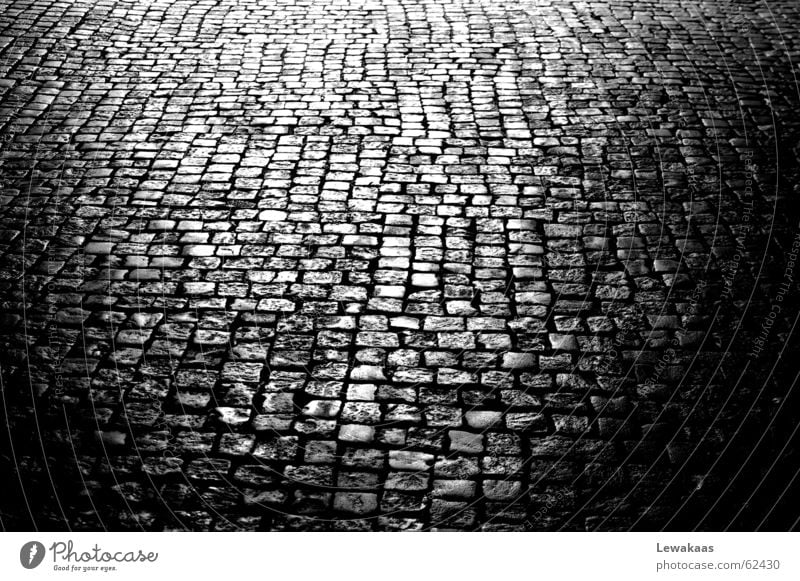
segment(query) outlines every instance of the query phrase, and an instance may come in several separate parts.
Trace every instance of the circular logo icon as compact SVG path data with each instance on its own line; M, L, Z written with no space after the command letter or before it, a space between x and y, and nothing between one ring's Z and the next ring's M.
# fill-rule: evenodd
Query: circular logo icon
M25 569L33 569L40 565L44 558L46 553L44 545L37 541L30 541L23 545L20 551L20 562Z

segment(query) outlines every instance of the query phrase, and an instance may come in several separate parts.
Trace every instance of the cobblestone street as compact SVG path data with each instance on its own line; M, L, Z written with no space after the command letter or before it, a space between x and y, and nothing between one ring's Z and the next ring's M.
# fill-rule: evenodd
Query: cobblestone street
M796 526L797 408L792 392L798 373L796 256L800 249L800 102L798 81L800 7L794 2L679 0L0 0L0 315L2 410L0 525L9 530L617 530L787 528Z

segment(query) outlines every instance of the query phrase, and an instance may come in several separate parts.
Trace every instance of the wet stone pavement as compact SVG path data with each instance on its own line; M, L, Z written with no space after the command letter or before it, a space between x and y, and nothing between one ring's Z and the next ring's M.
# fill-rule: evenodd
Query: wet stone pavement
M604 530L789 528L797 515L791 486L799 464L795 445L796 299L798 104L798 6L792 2L489 0L3 0L0 18L0 253L2 434L0 523L4 529L221 530Z

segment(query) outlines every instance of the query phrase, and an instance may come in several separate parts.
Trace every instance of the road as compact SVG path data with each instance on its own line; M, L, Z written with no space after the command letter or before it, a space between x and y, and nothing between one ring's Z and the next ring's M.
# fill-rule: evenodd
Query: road
M798 468L792 390L797 373L792 332L798 316L793 251L798 251L798 8L793 2L412 0L4 0L0 26L0 183L3 413L5 417L3 528L62 530L617 530L790 528L798 514L787 500Z

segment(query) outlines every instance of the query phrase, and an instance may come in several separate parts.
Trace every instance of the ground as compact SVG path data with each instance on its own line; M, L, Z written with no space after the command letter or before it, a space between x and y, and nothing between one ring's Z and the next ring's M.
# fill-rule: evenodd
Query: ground
M766 2L693 0L518 0L3 0L0 21L0 165L3 443L0 524L7 530L616 530L793 528L798 514L792 496L798 464L793 388L799 369L795 356L798 150L798 5L788 0Z

